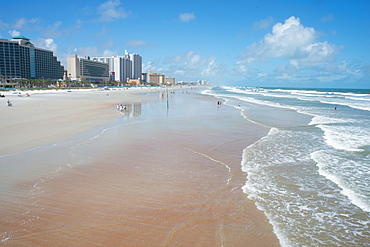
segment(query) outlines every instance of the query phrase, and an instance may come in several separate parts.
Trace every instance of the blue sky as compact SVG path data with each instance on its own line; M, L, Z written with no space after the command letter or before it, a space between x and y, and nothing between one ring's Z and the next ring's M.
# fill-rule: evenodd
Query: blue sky
M144 70L160 73L185 81L207 80L216 85L230 85L292 87L369 88L370 88L370 0L272 0L216 1L190 0L183 1L147 0L128 1L124 0L54 1L32 0L5 1L0 8L0 38L9 39L16 35L23 35L29 38L36 46L54 51L60 61L66 66L66 58L73 54L81 56L102 56L123 55L125 50L142 55Z

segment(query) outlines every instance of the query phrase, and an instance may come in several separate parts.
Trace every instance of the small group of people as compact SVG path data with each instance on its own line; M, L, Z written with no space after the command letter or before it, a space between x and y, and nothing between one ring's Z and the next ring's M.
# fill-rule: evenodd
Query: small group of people
M217 105L219 106L223 103L221 101L217 101Z
M117 110L120 111L125 111L126 109L126 105L118 104L117 105Z

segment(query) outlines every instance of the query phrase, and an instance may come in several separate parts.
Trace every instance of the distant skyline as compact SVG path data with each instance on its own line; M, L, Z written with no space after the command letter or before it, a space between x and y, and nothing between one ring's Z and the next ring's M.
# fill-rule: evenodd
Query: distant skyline
M69 0L52 2L43 0L26 1L21 0L2 2L0 10L0 38L10 39L14 36L23 35L31 40L36 47L52 50L66 68L68 57L72 54L90 57L124 55L125 50L140 54L143 59L143 72L150 70L183 81L206 80L216 85L245 86L349 88L370 88L370 1L366 0L286 0L204 1L200 0L174 1L154 1L140 0L136 1L108 0L73 1Z

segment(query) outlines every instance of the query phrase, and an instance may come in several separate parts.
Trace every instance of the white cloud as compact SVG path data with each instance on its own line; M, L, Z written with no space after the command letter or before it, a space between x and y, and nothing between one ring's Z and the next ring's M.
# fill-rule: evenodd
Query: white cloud
M303 58L298 61L297 62L302 65L311 66L318 66L327 63L331 62L335 62L341 48L334 45L330 44L326 41L324 42L318 42L311 44L310 44L304 48L302 48L302 52L305 54L304 58Z
M48 50L52 50L55 53L59 52L58 51L58 46L54 41L52 38L48 38L44 39L40 38L33 42L36 47L41 48Z
M206 80L214 82L221 79L223 75L223 67L218 64L215 57L203 57L202 55L190 50L190 51L170 57L163 58L163 63L161 60L153 61L149 64L144 67L144 71L149 68L153 72L158 72L163 73L170 77L175 77L179 80L189 81Z
M211 57L208 61L207 67L206 68L202 70L201 75L207 77L214 77L219 75L222 70L220 65L217 64L216 59L215 57Z
M179 21L182 22L188 22L196 19L195 15L192 13L180 13L178 17Z
M15 30L11 30L7 32L11 35L11 37L19 36L20 34L20 32L14 29Z
M299 18L291 17L286 20L284 24L278 23L274 26L272 30L272 34L267 34L262 42L257 47L259 53L266 56L275 57L279 57L288 58L297 57L301 48L312 43L315 38L315 31L313 28L305 27L301 24Z
M352 63L351 66L344 60L339 63L337 61L343 46L332 44L327 41L320 41L324 36L312 27L307 27L302 24L299 18L292 16L281 23L277 23L272 27L272 31L266 34L263 39L246 47L236 64L238 66L234 73L239 73L245 79L261 83L269 83L273 82L282 83L326 83L330 82L347 83L365 78L366 75L358 64ZM324 20L328 20L332 17L330 15Z
M201 56L192 51L189 51L186 55L186 61L184 63L184 67L189 70L197 69L205 63L205 62L202 58L201 60Z
M314 28L310 27L305 27L300 23L300 19L292 16L283 23L278 23L273 26L272 33L266 34L262 40L247 47L242 56L241 60L239 61L239 65L247 66L255 62L264 62L271 58L276 58L289 59L294 60L295 65L308 66L316 66L328 62L334 61L339 53L341 47L325 42L316 42L317 36L318 36Z
M129 13L124 10L124 8L120 7L121 3L120 0L110 0L106 2L105 2L98 7L98 12L101 16L100 15L99 21L104 22L109 22L113 21L117 19L124 19L128 17Z
M155 73L159 73L165 70L158 65L159 64L158 60L155 61L150 61L146 64L143 64L143 71L147 71L150 70L153 74L153 72Z

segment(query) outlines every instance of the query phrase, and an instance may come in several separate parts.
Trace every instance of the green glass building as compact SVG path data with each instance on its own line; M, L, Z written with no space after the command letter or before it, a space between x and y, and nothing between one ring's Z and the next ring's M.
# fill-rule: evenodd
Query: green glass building
M64 68L54 55L52 51L34 47L34 46L29 39L23 36L16 36L12 40L0 39L0 81L3 80L36 79L49 79L54 80L63 79L64 72Z

